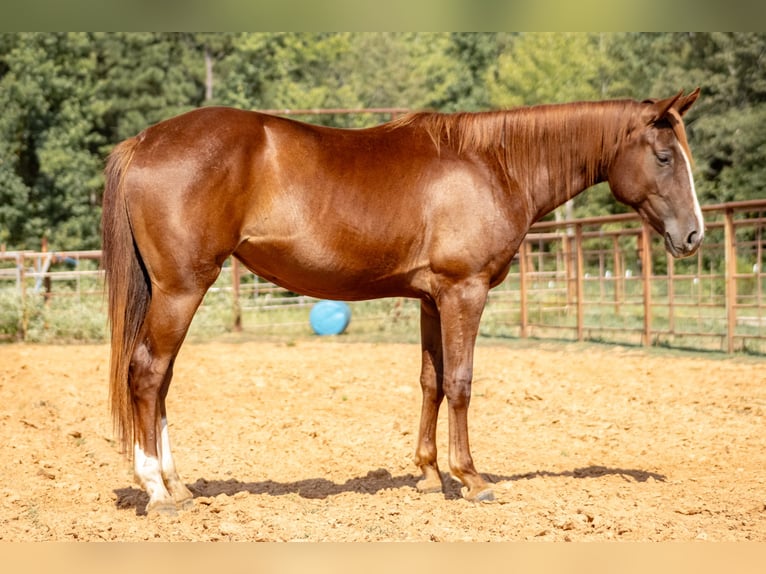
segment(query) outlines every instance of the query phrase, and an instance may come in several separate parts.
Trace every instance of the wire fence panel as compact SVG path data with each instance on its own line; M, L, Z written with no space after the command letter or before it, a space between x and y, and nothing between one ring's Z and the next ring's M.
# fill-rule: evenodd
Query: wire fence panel
M562 222L545 221L535 225L524 241L504 282L490 292L480 330L481 337L558 339L766 354L766 279L766 201L751 201L704 207L707 234L701 249L692 257L676 261L666 254L663 241L632 213ZM103 340L107 337L100 251L62 252L0 252L0 340ZM239 329L283 337L311 335L308 316L315 299L289 292L252 274L235 260L229 260L198 311L189 336L207 336ZM410 299L351 302L352 317L349 333L372 340L417 340L419 335L419 303Z

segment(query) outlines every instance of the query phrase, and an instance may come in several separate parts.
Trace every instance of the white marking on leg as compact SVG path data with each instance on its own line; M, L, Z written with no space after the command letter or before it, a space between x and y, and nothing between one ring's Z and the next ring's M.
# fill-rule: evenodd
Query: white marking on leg
M155 504L167 502L172 500L165 486L162 475L160 462L157 457L147 455L137 442L134 447L134 468L137 480L146 491L150 498L147 508L149 508Z
M176 473L174 462L171 452L167 420L164 416L161 420L160 432L161 440L160 448L162 473L165 475L174 474Z
M167 418L161 418L160 435L161 471L167 488L174 500L179 503L191 499L193 495L184 484L177 473L171 451Z
M701 208L698 200L694 181L690 161L685 152L683 146L679 146L680 151L686 166L691 190L694 202L694 208L695 216L697 219L699 227L700 238L704 233L704 221Z

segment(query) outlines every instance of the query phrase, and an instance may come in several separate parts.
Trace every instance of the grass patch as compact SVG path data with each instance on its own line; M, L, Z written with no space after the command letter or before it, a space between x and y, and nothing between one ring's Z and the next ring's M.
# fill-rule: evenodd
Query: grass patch
M102 297L81 297L70 294L58 295L47 300L42 294L29 294L22 303L21 297L13 290L2 290L0 294L0 336L6 340L23 340L27 342L46 343L104 342L107 338L106 319L106 308Z
M58 284L54 295L46 299L41 293L28 292L24 304L14 288L0 289L0 341L22 341L52 343L106 342L108 338L105 297L95 288L86 294ZM724 302L701 296L715 291L707 287L676 290L671 314L667 289L660 283L652 292L652 346L668 348L693 349L704 351L725 351L727 320ZM613 283L585 283L583 314L583 332L585 341L636 346L641 345L644 326L644 308L638 282L625 282L621 301L616 303ZM283 292L255 294L244 289L240 299L241 324L246 339L291 341L314 336L308 316L315 300ZM352 317L349 326L337 339L345 341L417 343L420 339L419 301L407 299L381 299L349 303ZM528 336L532 338L571 342L577 339L577 302L565 283L551 280L530 287L527 300ZM221 279L208 293L193 319L187 339L196 343L212 340L244 340L233 328L236 314L226 274ZM521 339L521 308L516 277L510 276L507 283L492 291L484 311L479 332L479 341ZM761 320L760 308L742 308L740 314L752 316L752 322L738 321L735 327L736 351L756 355L766 353L766 321Z

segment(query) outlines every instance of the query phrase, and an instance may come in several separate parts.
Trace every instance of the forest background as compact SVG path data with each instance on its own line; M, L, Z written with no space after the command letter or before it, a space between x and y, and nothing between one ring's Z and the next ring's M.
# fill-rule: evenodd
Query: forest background
M100 248L100 212L104 161L113 145L154 123L201 105L228 105L249 109L369 108L390 107L444 111L474 111L577 100L664 97L701 86L702 96L685 120L695 160L695 178L701 203L717 203L766 197L766 33L336 33L0 33L0 244L7 249L39 249L43 237L54 250L93 249ZM613 201L605 184L577 198L572 206L574 216L614 213L626 209ZM344 127L360 127L389 119L381 115L328 115L301 119Z

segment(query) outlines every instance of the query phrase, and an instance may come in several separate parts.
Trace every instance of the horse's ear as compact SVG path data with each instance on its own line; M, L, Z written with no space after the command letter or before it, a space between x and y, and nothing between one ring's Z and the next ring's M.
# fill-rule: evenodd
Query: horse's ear
M683 95L683 91L681 91L674 96L659 100L647 100L643 103L651 104L644 113L647 125L650 125L656 123L661 120Z
M700 95L700 89L698 86L693 92L681 98L677 101L675 106L678 113L682 116L688 111Z

